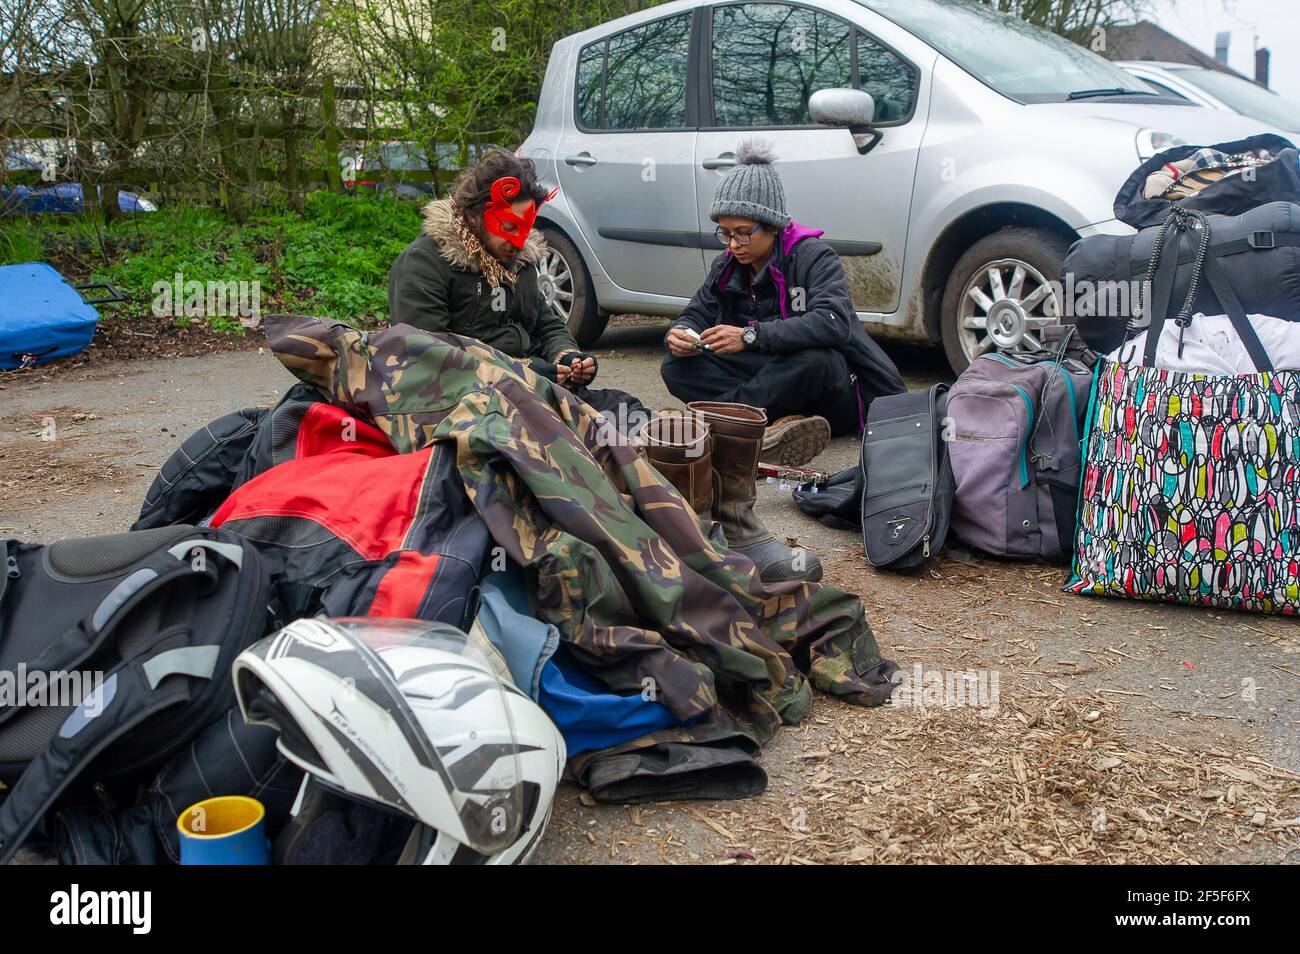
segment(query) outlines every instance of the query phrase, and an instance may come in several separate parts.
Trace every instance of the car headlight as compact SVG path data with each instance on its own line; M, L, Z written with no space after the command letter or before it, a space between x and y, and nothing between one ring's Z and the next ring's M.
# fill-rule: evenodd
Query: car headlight
M157 205L150 200L142 196L137 196L136 202L139 210L145 212L157 212Z
M1139 159L1145 161L1163 150L1188 144L1186 140L1179 136L1168 132L1151 129L1142 129L1136 135L1136 147Z

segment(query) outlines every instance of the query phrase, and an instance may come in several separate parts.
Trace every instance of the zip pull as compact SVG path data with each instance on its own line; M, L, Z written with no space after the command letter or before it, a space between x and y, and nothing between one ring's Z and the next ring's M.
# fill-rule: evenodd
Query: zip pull
M923 536L923 558L929 558L931 554L930 536L928 533Z
M7 577L10 579L20 579L21 573L16 556L8 555L6 563Z
M104 784L97 781L92 786L95 795L105 809L111 812L116 810L117 806L109 794Z

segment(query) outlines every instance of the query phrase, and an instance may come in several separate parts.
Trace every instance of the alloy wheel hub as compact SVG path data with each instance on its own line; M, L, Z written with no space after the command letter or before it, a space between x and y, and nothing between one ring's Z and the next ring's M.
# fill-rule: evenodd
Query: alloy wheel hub
M995 303L988 316L987 332L999 350L1007 350L1015 348L1022 342L1027 324L1025 311L1017 301L1005 299Z
M556 286L553 277L544 273L539 276L538 281L539 291L545 304L549 307L554 304L556 292Z

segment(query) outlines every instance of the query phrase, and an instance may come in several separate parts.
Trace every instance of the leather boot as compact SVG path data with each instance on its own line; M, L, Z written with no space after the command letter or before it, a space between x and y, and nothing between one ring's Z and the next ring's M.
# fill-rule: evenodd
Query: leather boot
M645 457L655 469L675 487L699 517L709 519L714 505L714 482L710 428L697 414L661 413L644 425L638 434Z
M768 463L775 463L787 466L801 466L810 462L825 450L831 440L831 426L824 417L792 415L778 419L766 428L762 444L762 460Z
M764 583L794 580L812 582L822 579L822 567L816 555L807 550L795 550L778 542L753 511L757 493L756 474L766 422L766 413L761 409L745 405L716 402L692 402L687 408L698 413L709 426L713 442L713 465L719 477L719 493L712 512L721 524L730 548L743 553L755 564Z

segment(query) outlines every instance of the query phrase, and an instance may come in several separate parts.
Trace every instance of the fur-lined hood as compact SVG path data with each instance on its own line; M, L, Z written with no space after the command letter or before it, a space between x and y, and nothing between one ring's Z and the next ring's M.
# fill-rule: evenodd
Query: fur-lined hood
M424 206L422 231L436 244L449 264L454 268L478 273L480 267L462 241L453 219L453 206L450 199L438 199L430 202ZM530 233L515 260L512 270L516 273L526 265L534 265L540 262L547 252L548 248L539 230L535 227Z

